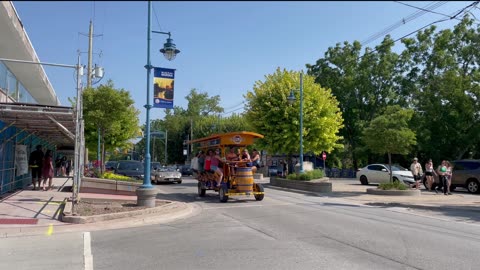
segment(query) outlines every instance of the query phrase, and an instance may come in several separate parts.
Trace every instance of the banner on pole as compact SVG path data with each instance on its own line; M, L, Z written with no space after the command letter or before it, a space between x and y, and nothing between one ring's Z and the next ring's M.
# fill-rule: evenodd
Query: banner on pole
M173 109L174 91L174 77L175 69L159 68L154 68L154 99L153 106L157 108Z

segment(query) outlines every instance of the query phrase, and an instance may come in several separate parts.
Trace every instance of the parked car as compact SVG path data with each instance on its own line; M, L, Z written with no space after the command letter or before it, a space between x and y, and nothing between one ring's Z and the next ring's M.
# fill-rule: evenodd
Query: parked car
M175 167L171 166L167 167L163 167L159 169L155 172L155 176L153 180L152 181L157 184L161 182L175 182L179 184L182 183L182 175Z
M123 161L118 161L114 170L114 173L126 176L137 179L143 179L144 177L144 167L142 162L133 160L121 160Z
M180 171L182 175L183 177L183 175L192 176L193 174L193 172L190 165L183 165L180 169Z
M150 165L151 169L151 180L153 181L155 179L155 175L158 170L162 167L160 163L161 162L151 162L151 167Z
M110 171L114 171L116 167L117 163L117 161L107 161L105 164L105 170Z
M453 167L452 179L450 189L452 192L455 188L460 187L466 188L468 192L473 193L480 193L480 160L456 160L451 162ZM432 188L443 188L442 182L441 182L436 174L434 174L434 183ZM424 175L423 182L426 188L426 178Z
M357 180L359 180L362 185L367 185L370 183L386 183L390 181L389 168L389 164L370 164L365 167L358 170L357 173ZM392 181L400 181L408 185L414 184L415 182L411 171L399 165L392 165Z

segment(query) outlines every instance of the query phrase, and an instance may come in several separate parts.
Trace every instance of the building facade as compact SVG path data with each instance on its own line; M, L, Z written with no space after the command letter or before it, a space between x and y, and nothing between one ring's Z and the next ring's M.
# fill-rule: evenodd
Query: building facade
M62 107L48 78L43 67L37 64L17 63L5 60L0 62L0 195L19 189L24 188L32 182L27 162L30 152L34 150L36 145L42 145L44 150L49 149L55 151L60 147L71 147L74 143L71 132L74 128L72 107ZM18 15L12 1L0 1L0 58L5 59L39 62L39 59Z

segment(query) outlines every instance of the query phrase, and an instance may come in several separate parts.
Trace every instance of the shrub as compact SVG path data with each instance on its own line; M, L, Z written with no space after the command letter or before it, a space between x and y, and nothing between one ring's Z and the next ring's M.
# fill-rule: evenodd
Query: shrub
M305 173L295 174L289 174L286 179L293 180L308 181L314 179L318 179L324 177L324 172L321 170L316 169L316 170L304 172Z
M407 188L407 186L405 184L398 181L393 181L395 182L383 183L379 184L378 188L384 190L406 190Z
M114 180L125 181L133 181L135 180L131 178L126 176L115 174L111 172L107 172L103 174L101 178Z

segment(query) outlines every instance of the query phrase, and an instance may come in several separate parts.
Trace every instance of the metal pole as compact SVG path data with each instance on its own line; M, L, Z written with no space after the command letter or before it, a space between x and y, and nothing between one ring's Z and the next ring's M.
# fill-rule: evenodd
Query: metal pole
M93 24L91 20L90 19L89 34L89 43L88 52L87 77L87 86L89 89L92 85L92 57L93 39Z
M75 213L75 205L77 201L77 196L79 188L76 187L80 184L80 180L79 182L81 168L80 163L80 136L81 138L80 129L80 116L79 111L80 113L81 80L81 76L80 72L81 70L80 59L80 55L78 55L76 71L77 73L77 92L76 113L76 117L75 148L74 164L75 168L73 183L72 194L72 213Z
M302 173L304 172L303 163L303 73L304 72L300 73L300 168L299 172Z
M100 148L101 141L100 132L100 127L98 127L97 132L98 132L97 147L97 161L101 161ZM103 162L100 162L100 167L102 163Z
M165 132L165 137L164 146L165 144L164 153L165 167L168 164L167 159L167 142L168 134L166 129Z
M189 140L193 140L193 120L191 117L190 122L190 136ZM193 144L190 144L190 161L193 155Z
M48 66L64 67L77 69L77 66L75 65L69 65L52 63L40 62L29 61L12 59L4 58L0 58L0 61L6 62L25 63L32 64L36 64Z
M152 151L153 157L153 161L156 161L155 156L155 151L156 153L155 148L155 144L156 138L154 135L153 140L153 146Z
M153 188L150 178L151 176L150 168L151 166L150 143L150 110L152 106L150 103L150 78L152 66L151 67L150 54L151 32L151 13L152 5L151 1L148 1L148 16L147 39L147 63L145 67L147 70L147 91L146 96L147 102L145 106L146 110L146 128L145 132L146 136L146 141L145 145L146 147L145 151L144 174L144 179L143 183L141 187L144 188Z

